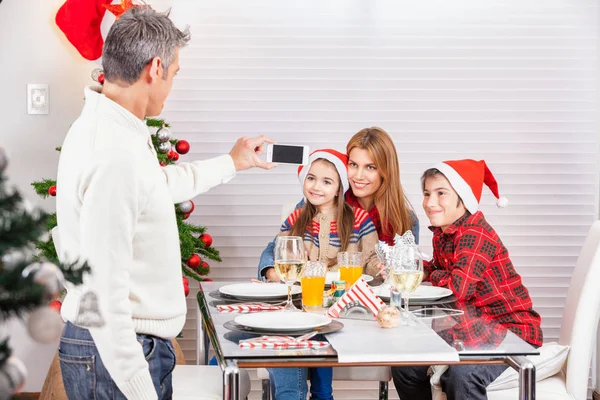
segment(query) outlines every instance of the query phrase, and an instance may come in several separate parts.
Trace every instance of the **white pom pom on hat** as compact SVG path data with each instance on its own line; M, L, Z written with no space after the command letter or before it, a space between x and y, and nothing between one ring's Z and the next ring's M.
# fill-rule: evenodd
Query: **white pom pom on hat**
M509 202L507 198L503 196L499 198L496 203L497 207L502 208L504 208L508 206Z

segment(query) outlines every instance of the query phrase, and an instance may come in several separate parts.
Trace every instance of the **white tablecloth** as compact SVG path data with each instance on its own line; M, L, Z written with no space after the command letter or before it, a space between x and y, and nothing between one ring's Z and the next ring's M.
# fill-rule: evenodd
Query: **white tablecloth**
M421 361L440 363L447 362L459 362L458 352L450 346L429 327L417 321L414 326L401 326L387 329L381 328L375 320L344 319L338 320L344 324L344 328L337 332L325 335L336 351L339 363L362 362L388 362Z

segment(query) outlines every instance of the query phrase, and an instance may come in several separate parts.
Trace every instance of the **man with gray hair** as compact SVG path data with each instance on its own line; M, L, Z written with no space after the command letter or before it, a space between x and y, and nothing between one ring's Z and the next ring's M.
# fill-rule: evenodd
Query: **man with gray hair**
M179 67L179 49L189 41L189 33L176 28L167 15L147 8L134 8L121 16L110 29L103 50L104 85L102 89L86 88L84 110L71 127L62 146L57 177L57 213L60 242L59 257L62 261L81 259L89 261L92 271L82 286L69 290L62 307L62 316L67 322L60 342L59 357L66 391L69 399L170 399L172 394L171 373L175 365L175 356L170 340L182 331L187 311L182 280L180 251L174 204L187 200L233 178L237 171L255 167L270 169L275 165L259 160L263 144L272 140L263 136L239 139L229 154L207 160L160 167L144 117L160 114ZM95 303L105 323L100 326L81 316L91 311L83 308ZM90 303L86 299L91 292L98 300Z

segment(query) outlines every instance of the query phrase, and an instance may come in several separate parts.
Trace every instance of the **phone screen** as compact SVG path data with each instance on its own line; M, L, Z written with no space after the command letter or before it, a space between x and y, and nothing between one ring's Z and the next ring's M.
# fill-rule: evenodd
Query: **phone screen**
M280 145L274 144L273 146L272 161L276 163L281 163L302 164L303 160L303 146L296 146Z

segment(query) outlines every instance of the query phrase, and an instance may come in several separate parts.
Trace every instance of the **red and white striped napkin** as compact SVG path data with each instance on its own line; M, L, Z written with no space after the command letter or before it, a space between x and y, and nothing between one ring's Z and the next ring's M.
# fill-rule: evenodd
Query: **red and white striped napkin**
M316 348L324 348L329 346L329 342L325 341L302 340L298 341L296 338L288 336L261 336L261 337L242 340L238 343L240 348L245 348L252 349L256 348L261 349L293 349Z
M377 317L379 311L385 304L374 292L371 287L367 284L363 278L360 278L335 304L330 307L327 313L328 317L338 318L344 307L350 303L357 301L370 310L375 318Z
M265 303L241 303L237 304L223 305L218 305L217 309L219 313L248 313L268 311L277 311L285 309L283 305L276 305Z

